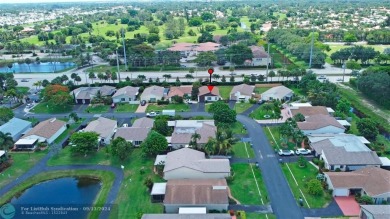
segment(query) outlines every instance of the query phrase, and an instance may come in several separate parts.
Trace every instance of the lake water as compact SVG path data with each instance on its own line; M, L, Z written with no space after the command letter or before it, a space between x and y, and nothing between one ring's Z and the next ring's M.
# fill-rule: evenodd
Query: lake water
M66 177L47 181L35 185L22 192L21 194L13 198L10 203L12 204L15 209L15 216L12 218L54 218L58 219L67 218L79 218L77 219L87 218L89 211L84 211L82 207L91 207L98 193L101 188L101 184L99 180L87 178ZM72 206L72 210L64 209ZM52 207L56 208L56 211L52 211ZM23 209L29 209L24 211Z
M63 70L67 68L74 67L76 63L70 62L43 62L39 64L35 63L33 63L29 64L31 65L14 63L11 69L6 66L2 67L0 67L0 73L7 73L11 72L16 73L30 73L30 68L32 73L48 73L57 72Z

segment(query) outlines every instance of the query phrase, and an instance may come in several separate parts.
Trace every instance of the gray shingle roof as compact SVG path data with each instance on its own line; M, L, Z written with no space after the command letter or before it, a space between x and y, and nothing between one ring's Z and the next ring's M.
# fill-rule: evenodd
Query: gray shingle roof
M144 141L146 138L151 129L152 128L134 127L120 127L122 128L118 128L114 138L121 137L128 141Z
M230 93L230 99L235 98L234 94L237 92L240 92L241 95L251 96L254 90L254 86L246 85L248 84L240 84L242 85L237 85L233 87L232 91Z
M144 96L153 95L163 97L164 93L164 87L156 86L152 86L145 88L141 96L146 97Z
M297 124L300 130L314 130L322 128L329 126L333 126L341 129L345 129L345 127L340 124L335 118L328 115L314 115L307 117L304 122L298 122Z
M362 211L363 209L369 212L373 215L375 219L389 219L390 217L390 205L361 205Z
M128 86L121 88L117 90L117 92L113 95L113 99L114 98L121 95L125 95L129 97L136 96L138 93L139 87L135 87Z
M380 165L382 164L379 158L376 153L377 152L371 151L349 152L344 149L343 147L325 146L322 150L327 160L330 165Z
M117 121L115 120L108 119L103 117L99 117L98 119L90 122L84 130L84 131L89 132L96 132L100 137L105 138L110 137L117 125Z
M136 119L132 125L132 127L139 127L148 128L152 128L154 123L154 120L146 117L141 117L143 118Z

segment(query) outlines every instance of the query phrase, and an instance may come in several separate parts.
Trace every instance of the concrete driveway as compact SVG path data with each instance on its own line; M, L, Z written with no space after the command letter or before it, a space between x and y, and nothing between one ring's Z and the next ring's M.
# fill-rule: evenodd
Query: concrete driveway
M146 111L148 104L149 103L145 104L144 106L141 106L141 104L139 105L136 111L136 113L142 113L146 112Z

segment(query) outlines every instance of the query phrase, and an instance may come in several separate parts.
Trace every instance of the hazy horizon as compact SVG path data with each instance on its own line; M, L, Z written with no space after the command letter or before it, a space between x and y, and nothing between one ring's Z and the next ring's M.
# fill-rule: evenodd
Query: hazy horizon
M48 3L65 2L93 2L97 0L12 0L0 0L0 4L3 3L11 4L18 3ZM98 0L98 1L102 1L100 0Z

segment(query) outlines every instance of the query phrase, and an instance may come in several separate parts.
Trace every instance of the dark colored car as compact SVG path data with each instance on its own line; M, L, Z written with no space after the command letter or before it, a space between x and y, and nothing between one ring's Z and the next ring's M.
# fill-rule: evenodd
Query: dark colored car
M146 105L146 101L144 100L141 101L141 106L145 106Z

